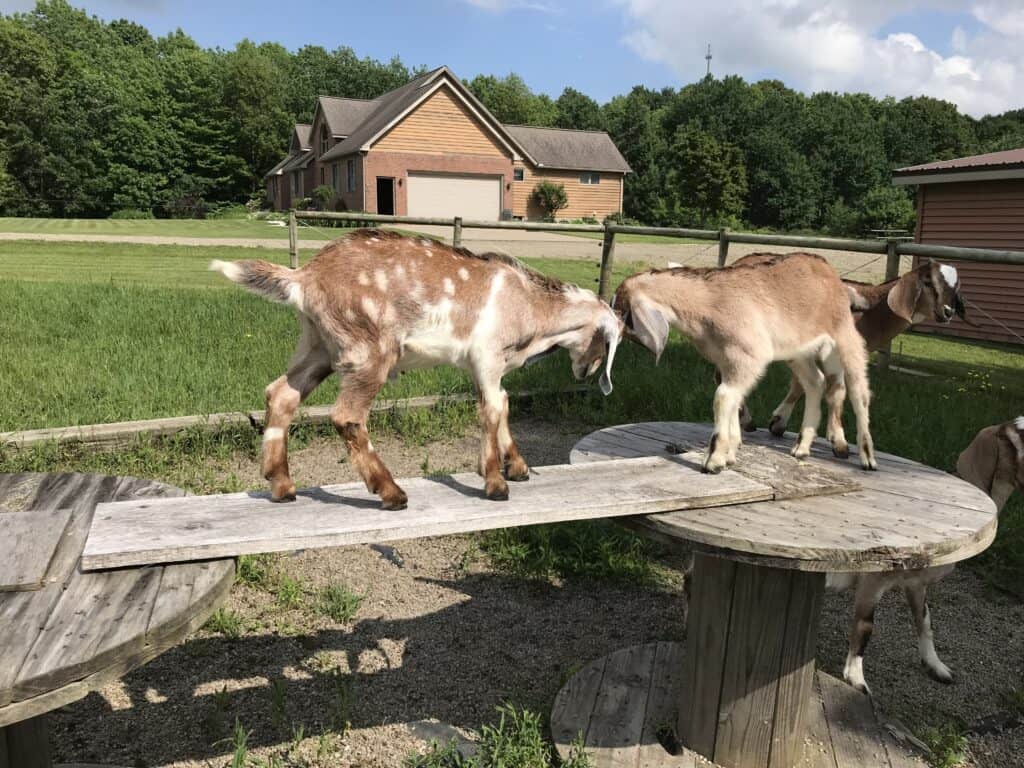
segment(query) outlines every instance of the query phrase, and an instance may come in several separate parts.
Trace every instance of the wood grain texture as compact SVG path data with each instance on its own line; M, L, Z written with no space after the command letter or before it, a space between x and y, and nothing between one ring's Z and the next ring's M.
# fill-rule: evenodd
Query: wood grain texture
M586 743L594 768L624 768L635 765L638 745L640 745L656 650L654 643L629 648L612 655L607 662L592 716Z
M533 219L543 218L543 213L530 198L535 188L542 180L564 185L568 197L568 207L558 212L558 219L573 219L592 217L600 220L621 210L621 196L624 174L601 171L599 184L581 184L582 171L536 168L526 163L515 167L523 167L525 178L521 181L512 181L513 215ZM598 253L599 242L595 242L595 259Z
M6 759L11 768L51 768L51 757L48 720L44 715L15 724L3 729L6 745Z
M820 674L818 679L831 740L838 768L859 768L863 766L888 765L887 751L882 740L882 735L871 706L870 698L835 678Z
M957 562L984 550L994 539L996 528L995 506L986 494L956 477L896 456L878 453L879 472L863 472L854 460L837 460L824 440L815 441L810 459L799 463L788 454L795 435L778 439L763 430L746 436L733 471L773 485L773 501L739 504L720 509L691 509L630 519L630 525L656 534L661 541L675 541L751 564L807 571L867 572L914 568ZM688 466L698 466L711 434L711 426L673 421L612 427L592 433L575 445L570 459L574 464L613 460L621 456L672 455ZM832 481L843 493L812 497L801 494L829 492Z
M102 501L181 496L180 489L145 479L73 474L0 475L0 511L47 516L52 509L70 508L69 522L50 563L43 588L37 591L0 593L0 635L6 639L0 647L0 727L29 719L82 697L169 648L202 623L220 600L224 599L233 580L233 561L225 560L187 566L148 568L95 575L82 573L77 566L96 504Z
M179 562L254 553L337 546L440 535L523 525L639 514L699 506L703 507L770 498L772 491L763 485L733 473L708 476L672 457L654 457L592 465L535 467L529 483L514 485L509 501L493 502L483 499L482 481L475 473L400 481L410 499L408 510L381 511L378 500L360 482L301 491L297 502L273 504L267 494L247 493L99 505L83 555L82 566L86 570L168 562Z
M64 534L71 517L71 509L61 509L38 512L25 512L0 515L0 592L35 590L43 586L46 574L61 538Z

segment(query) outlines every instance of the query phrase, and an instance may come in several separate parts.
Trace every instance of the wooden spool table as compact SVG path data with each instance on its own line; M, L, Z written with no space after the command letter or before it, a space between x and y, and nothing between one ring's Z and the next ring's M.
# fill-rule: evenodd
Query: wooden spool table
M200 626L226 596L234 579L233 559L83 574L78 564L97 502L185 495L179 488L138 478L75 474L0 474L0 738L0 768L46 768L51 765L48 724L45 713L79 699L159 655Z
M828 768L853 768L921 765L877 725L869 698L815 669L816 641L826 572L878 572L953 563L983 551L996 535L996 510L988 495L952 475L891 455L878 453L878 472L863 472L855 459L835 460L826 441L816 441L810 459L799 463L788 454L793 442L761 431L745 436L734 471L773 487L775 500L710 509L687 510L621 519L632 527L665 542L695 550L686 643L656 643L622 650L583 668L559 693L552 714L552 733L564 758L580 733L597 768L695 765L707 760L729 768L789 768L800 765ZM713 430L710 425L663 422L610 427L588 435L573 447L572 463L651 455L678 455L682 471L697 471ZM668 730L677 735L684 749L670 756L658 735Z

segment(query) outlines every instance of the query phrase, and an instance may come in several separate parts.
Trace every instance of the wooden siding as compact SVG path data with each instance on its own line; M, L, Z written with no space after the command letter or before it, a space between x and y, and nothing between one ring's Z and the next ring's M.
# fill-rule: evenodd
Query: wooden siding
M607 216L621 211L623 173L600 172L600 183L595 185L580 184L581 171L538 169L517 164L516 168L524 168L524 181L513 181L513 216L531 219L541 219L544 213L530 200L534 189L540 181L547 180L564 185L568 196L569 206L555 214L559 221L593 216L600 222Z
M493 136L454 95L448 87L444 85L373 145L372 150L383 152L413 152L419 154L441 154L452 153L498 157L511 157L511 152L501 145Z
M1024 250L1024 180L1001 180L923 185L919 188L917 241L923 243L1014 250ZM973 328L957 320L947 327L927 322L917 327L921 330L962 337L1020 344L1020 338L1024 335L1024 273L1024 266L952 262L958 269L968 314L980 327Z

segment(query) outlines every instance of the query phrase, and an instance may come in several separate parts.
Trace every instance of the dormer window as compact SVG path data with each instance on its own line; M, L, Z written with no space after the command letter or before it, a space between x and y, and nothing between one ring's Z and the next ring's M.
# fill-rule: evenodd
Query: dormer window
M329 147L329 134L326 125L322 125L320 133L320 151L319 153L321 156L326 153Z

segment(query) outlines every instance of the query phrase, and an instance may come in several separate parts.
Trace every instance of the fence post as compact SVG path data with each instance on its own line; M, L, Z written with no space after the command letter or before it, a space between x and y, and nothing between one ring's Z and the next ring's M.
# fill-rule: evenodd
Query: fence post
M728 229L724 228L719 230L719 241L718 264L719 268L726 266L729 246Z
M453 221L453 237L452 244L455 249L461 247L462 229L462 217L456 216Z
M603 237L601 263L598 294L604 301L610 301L610 296L609 290L614 257L614 242L615 232L612 228L611 222L606 223Z
M898 251L898 240L889 238L886 242L886 250L887 256L885 278L885 282L891 281L899 277L900 259ZM879 356L878 367L885 372L889 369L891 360L891 342L888 342L883 348L879 350Z
M290 265L292 269L298 269L298 244L297 221L294 210L289 211L289 220L288 224L289 230L289 247Z

